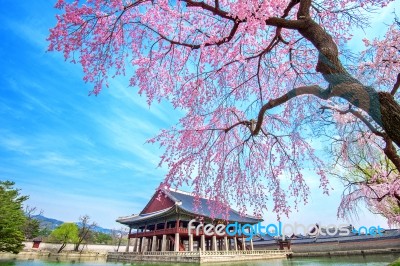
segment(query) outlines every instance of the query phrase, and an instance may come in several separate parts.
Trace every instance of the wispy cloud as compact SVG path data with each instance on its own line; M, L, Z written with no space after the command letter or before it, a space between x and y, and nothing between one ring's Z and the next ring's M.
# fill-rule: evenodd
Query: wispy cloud
M74 159L68 158L60 154L58 154L54 152L45 152L47 153L41 154L40 158L33 160L30 161L31 164L35 166L46 166L44 167L53 166L74 166L78 165L78 163L76 159Z
M26 139L17 135L13 134L8 131L3 129L2 131L0 128L0 136L1 134L0 142L0 146L4 149L15 152L27 155L31 153L32 149L32 148L29 143Z

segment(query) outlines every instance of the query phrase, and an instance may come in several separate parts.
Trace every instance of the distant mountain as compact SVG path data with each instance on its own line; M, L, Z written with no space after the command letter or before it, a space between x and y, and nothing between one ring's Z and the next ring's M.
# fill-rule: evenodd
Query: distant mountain
M95 226L93 229L93 231L98 232L104 233L107 234L112 234L110 233L114 230L110 229L107 229L99 226ZM79 222L75 223L80 227L83 225Z
M42 228L47 228L51 230L53 230L65 222L51 218L46 217L42 215L36 215L31 218L33 218L39 221Z
M42 228L47 228L51 230L53 230L65 222L55 219L46 217L42 215L36 215L32 217L40 222ZM109 234L112 232L112 229L107 229L99 226L95 226L93 230L93 231L102 233ZM81 222L77 222L75 223L79 226L81 226Z

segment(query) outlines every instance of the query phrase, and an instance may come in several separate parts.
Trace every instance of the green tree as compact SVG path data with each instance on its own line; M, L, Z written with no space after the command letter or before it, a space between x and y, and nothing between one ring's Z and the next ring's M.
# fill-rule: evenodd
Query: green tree
M24 234L26 239L32 239L38 236L39 236L40 230L40 223L38 220L30 218L27 217L24 227Z
M49 237L52 231L48 226L45 226L41 224L39 232L39 235L45 237Z
M23 227L25 223L26 219L22 206L23 202L27 200L29 196L21 196L19 193L19 189L14 188L15 183L10 181L0 181L0 252L3 251L8 252L17 253L22 250L23 246L22 241L24 241L24 236Z
M111 235L109 234L104 233L100 232L95 232L93 235L93 242L96 244L111 244L113 239Z
M32 239L40 235L40 221L36 219L35 218L35 214L37 213L37 209L38 208L27 205L24 212L26 217L26 221L24 227L24 234L26 239ZM39 211L39 215L41 215L43 211Z
M79 229L77 225L73 223L63 223L51 233L50 238L51 240L61 244L60 249L59 247L58 253L59 253L65 248L68 243L72 243L76 244L78 242L79 238Z
M338 212L339 217L357 215L358 205L363 203L373 213L381 215L387 219L389 226L396 225L400 225L400 192L398 188L400 185L400 173L392 162L385 157L376 158L374 163L370 156L372 155L371 149L366 150L358 149L351 153L347 153L347 160L340 159L336 162L339 167L333 167L332 174L337 176L343 180L345 187L342 197L342 200Z

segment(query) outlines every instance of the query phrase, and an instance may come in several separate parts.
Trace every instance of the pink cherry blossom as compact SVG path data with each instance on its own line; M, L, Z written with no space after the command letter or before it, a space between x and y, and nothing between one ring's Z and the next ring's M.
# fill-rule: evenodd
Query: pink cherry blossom
M331 162L322 159L311 143L312 138L326 138L333 154L348 166L357 145L371 147L376 154L371 163L383 157L390 160L399 171L398 150L400 143L400 105L395 83L399 68L399 28L397 24L388 27L384 40L359 40L368 49L355 57L342 48L352 36L353 28L365 26L368 10L386 7L393 0L286 0L266 1L244 0L203 0L154 1L144 0L99 0L75 1L59 0L56 5L62 12L57 17L57 24L50 32L48 49L63 52L65 58L82 65L85 81L94 84L92 93L98 94L110 78L124 74L127 68L133 69L129 84L146 97L150 105L165 99L185 113L177 126L163 131L148 142L157 142L165 149L160 164L169 168L164 183L167 187L191 185L197 196L204 195L219 203L212 210L223 212L225 207L233 201L243 214L252 208L256 216L269 209L280 215L287 215L300 204L307 203L310 190L305 173L310 169L319 177L321 189L328 194L330 189L328 177ZM398 175L392 173L384 179L385 188L378 188L398 196ZM350 193L341 206L350 209L356 197ZM368 198L369 193L361 183L357 189Z

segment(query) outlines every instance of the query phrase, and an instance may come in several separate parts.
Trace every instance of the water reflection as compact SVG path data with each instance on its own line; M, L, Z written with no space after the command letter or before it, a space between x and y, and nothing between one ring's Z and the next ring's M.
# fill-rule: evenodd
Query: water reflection
M355 256L333 257L305 258L281 259L275 259L263 261L239 262L216 263L210 264L202 264L202 266L250 266L317 266L321 265L326 266L356 266L360 265L377 266L386 265L400 257L400 254L384 254L380 255ZM147 262L125 263L120 263L106 262L100 259L96 261L81 261L76 259L72 260L65 260L55 259L50 257L49 260L34 260L30 258L26 258L25 260L0 260L0 266L49 266L53 265L58 266L70 265L79 266L152 266L156 265L163 266L198 266L198 264L186 263L178 264L180 263L163 263L157 262L151 263Z
M3 266L12 266L16 265L15 261L6 261L2 263L1 259L0 261L0 265Z

